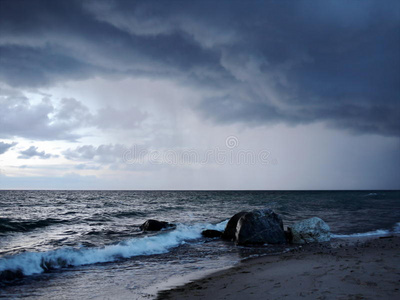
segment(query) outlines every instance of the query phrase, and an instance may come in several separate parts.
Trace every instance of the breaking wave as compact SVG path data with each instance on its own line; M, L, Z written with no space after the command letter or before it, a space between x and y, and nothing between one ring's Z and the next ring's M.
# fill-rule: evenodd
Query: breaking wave
M119 242L118 244L110 245L100 248L90 248L82 247L78 249L70 248L63 248L51 251L43 252L28 252L0 259L0 279L9 280L19 277L42 273L50 270L67 267L109 262L141 255L150 255L166 253L172 248L176 247L183 244L187 241L200 239L202 230L207 229L223 230L227 224L227 220L216 225L210 224L205 224L189 225L179 224L175 230L161 233L157 235L131 239Z

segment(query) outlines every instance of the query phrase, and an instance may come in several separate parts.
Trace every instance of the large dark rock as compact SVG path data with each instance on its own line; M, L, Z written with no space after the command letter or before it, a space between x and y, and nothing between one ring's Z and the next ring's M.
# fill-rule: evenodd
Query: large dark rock
M270 209L265 209L261 210L257 210L242 214L238 220L237 223L235 235L235 242L240 245L253 244L262 244L266 243L271 244L276 244L285 243L286 241L282 218Z
M152 219L148 220L140 226L140 229L144 231L159 231L163 229L171 229L177 227L173 224L166 222L163 221L151 220Z
M222 232L217 230L212 230L208 229L201 232L202 236L210 238L219 238L221 237L223 233Z
M249 212L242 211L234 215L228 222L223 233L222 238L226 240L233 241L235 241L236 237L236 229L239 219L245 214Z

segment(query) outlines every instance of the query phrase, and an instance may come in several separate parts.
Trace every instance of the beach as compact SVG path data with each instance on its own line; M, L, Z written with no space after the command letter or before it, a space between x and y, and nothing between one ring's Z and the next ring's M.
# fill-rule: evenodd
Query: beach
M400 299L400 237L396 235L364 239L357 239L339 240L332 243L316 244L309 244L283 254L254 258L243 261L236 266L227 270L224 270L167 291L160 291L157 299L291 299Z

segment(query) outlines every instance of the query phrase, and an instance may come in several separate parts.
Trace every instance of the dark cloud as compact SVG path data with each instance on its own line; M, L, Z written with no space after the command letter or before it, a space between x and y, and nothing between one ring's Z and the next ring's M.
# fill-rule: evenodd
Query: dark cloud
M1 142L0 140L0 155L5 153L6 152L11 148L17 144L16 142L9 143Z
M19 152L21 155L17 157L20 159L31 159L29 158L37 157L41 159L48 159L54 157L58 157L58 155L53 155L44 151L38 151L38 147L34 146L32 146L27 149Z
M11 45L2 45L0 48L0 56L3 57L1 64L2 70L0 73L0 79L5 82L13 86L23 86L38 87L62 80L68 80L72 78L76 80L87 78L99 69L86 63L85 61L79 60L57 49L47 46L40 48L27 46Z
M211 50L203 49L188 33L177 31L156 36L140 35L134 35L111 24L100 20L80 1L12 1L5 1L2 5L0 32L2 37L0 45L0 54L2 58L0 76L6 83L18 86L37 86L46 85L62 80L77 80L98 75L108 76L133 74L159 76L169 76L183 71L192 72L199 66L207 66L212 69L221 69L218 65L218 54Z
M345 104L335 103L314 107L302 106L295 109L291 108L280 108L264 102L249 102L245 100L236 98L238 96L226 96L222 98L211 98L203 100L198 107L203 113L204 117L220 123L232 123L233 120L245 123L251 126L258 126L261 124L273 124L279 122L284 122L289 125L308 124L318 121L325 122L331 127L343 129L347 130L354 134L361 133L372 133L385 136L397 136L400 132L399 111L387 105L379 104L366 106L361 104Z
M204 90L214 91L217 96L205 98L196 108L214 122L232 123L239 122L254 125L283 122L290 124L305 124L320 121L352 132L396 136L400 134L399 124L400 114L399 100L400 90L400 3L395 1L292 1L153 1L1 1L0 18L0 80L14 86L41 86L67 80L77 80L98 76L161 76ZM105 120L116 118L112 112L108 111ZM44 113L51 108L42 103Z

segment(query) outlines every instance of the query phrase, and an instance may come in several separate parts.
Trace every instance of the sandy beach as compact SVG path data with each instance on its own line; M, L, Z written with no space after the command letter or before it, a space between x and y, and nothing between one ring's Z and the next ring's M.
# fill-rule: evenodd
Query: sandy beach
M364 240L359 239L343 240L332 243L308 245L284 254L251 259L243 262L233 268L218 272L187 284L158 294L158 299L300 299L400 299L400 236L385 237Z

